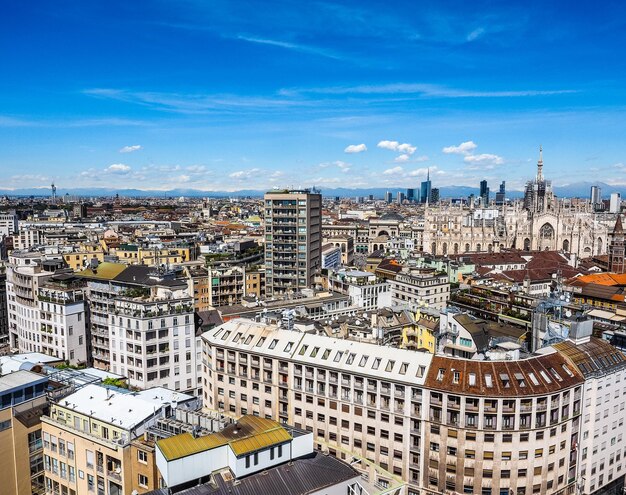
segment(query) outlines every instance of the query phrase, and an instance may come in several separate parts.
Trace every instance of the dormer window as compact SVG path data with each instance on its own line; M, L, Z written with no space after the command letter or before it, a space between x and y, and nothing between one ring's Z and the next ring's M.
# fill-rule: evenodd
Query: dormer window
M441 368L439 368L437 376L437 380L442 382L445 374L445 369Z
M476 384L476 374L474 373L469 373L468 376L468 382L469 386L475 386Z

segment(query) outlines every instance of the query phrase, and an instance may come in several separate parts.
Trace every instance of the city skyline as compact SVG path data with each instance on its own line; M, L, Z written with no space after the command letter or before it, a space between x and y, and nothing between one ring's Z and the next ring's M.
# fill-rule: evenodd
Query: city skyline
M1 61L9 76L0 81L0 173L3 189L50 186L51 181L65 186L167 190L181 188L207 190L269 189L275 186L366 187L418 187L430 167L433 185L477 187L484 178L493 186L506 179L508 190L519 190L534 176L539 144L544 144L545 175L557 186L586 181L626 185L626 161L619 141L624 132L624 67L612 58L624 46L623 7L615 1L593 11L563 2L538 6L521 3L459 5L448 3L395 4L393 8L377 2L341 4L319 3L295 6L283 1L261 10L256 3L188 2L134 6L122 2L12 5L0 22Z

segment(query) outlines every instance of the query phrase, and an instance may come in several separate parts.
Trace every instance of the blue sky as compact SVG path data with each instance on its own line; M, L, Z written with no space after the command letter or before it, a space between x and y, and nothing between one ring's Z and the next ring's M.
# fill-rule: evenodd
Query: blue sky
M534 174L539 144L544 145L544 173L558 185L588 180L626 185L626 7L620 2L420 2L334 2L214 1L62 1L4 2L0 30L0 188L48 186L53 179L61 187L135 187L145 189L192 188L210 190L262 189L274 186L367 187L417 186L430 166L434 185L474 185L486 177L494 190L501 179L516 188Z

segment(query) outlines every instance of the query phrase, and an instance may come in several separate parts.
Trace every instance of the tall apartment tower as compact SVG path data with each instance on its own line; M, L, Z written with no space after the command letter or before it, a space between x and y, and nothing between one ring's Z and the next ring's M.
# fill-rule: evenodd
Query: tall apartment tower
M314 275L321 268L321 194L308 190L292 190L269 192L264 195L265 215L265 235L266 294L270 296L282 294L290 290L297 291L312 285Z

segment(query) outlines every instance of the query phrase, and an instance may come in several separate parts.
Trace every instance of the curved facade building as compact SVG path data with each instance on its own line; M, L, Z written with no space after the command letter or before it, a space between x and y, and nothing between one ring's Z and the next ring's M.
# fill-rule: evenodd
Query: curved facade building
M236 417L247 414L270 418L313 432L318 446L341 458L364 457L383 468L376 482L384 486L389 474L406 482L408 495L465 493L487 495L571 494L586 483L583 493L593 493L606 483L623 484L626 454L623 405L626 400L626 362L624 356L607 342L587 337L578 342L564 342L525 359L497 361L470 360L286 330L260 322L236 318L203 334L203 405ZM610 392L597 393L599 377L601 390L611 382Z
M576 447L579 435L584 377L560 354L553 350L548 354L519 361L477 361L435 356L432 361L425 384L425 406L428 410L423 436L425 455L422 464L424 475L422 481L424 487L435 493L445 491L485 495L547 493L572 493L576 478Z

